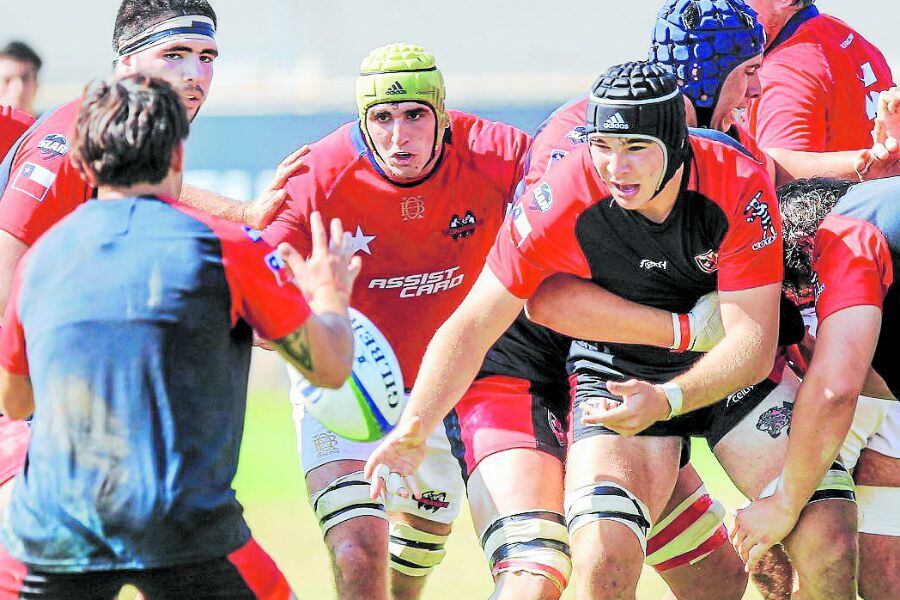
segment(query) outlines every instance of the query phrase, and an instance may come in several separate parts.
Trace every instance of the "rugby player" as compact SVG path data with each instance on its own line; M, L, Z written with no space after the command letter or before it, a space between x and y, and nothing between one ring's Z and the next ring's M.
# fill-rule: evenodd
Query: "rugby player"
M69 161L70 142L75 132L75 119L81 102L80 98L45 113L13 146L0 169L0 311L5 306L16 266L27 249L43 232L93 195L94 190ZM113 46L118 56L115 73L126 74L140 71L166 77L178 90L190 118L195 117L208 93L213 74L213 63L218 53L215 37L216 15L207 0L122 0L116 19L113 36ZM303 148L285 159L268 188L252 203L237 202L205 191L185 186L180 201L211 214L256 227L266 224L284 199L283 185L288 175L298 167L303 153ZM12 444L12 438L5 444L8 454L0 455L0 471L14 473L21 466L27 435L23 424L7 425L5 417L0 416L0 431L12 426L19 431L19 445Z
M0 50L0 105L5 105L29 113L34 113L33 102L39 87L38 75L42 66L42 59L29 45L20 41L12 41Z
M778 191L785 230L785 284L801 298L813 294L818 327L812 357L797 395L786 462L773 494L738 512L731 539L752 564L791 530L806 500L816 492L812 480L823 475L837 455L849 469L855 465L860 514L860 594L867 599L896 598L900 592L900 580L892 567L900 550L897 507L900 478L900 447L898 443L900 380L896 366L898 308L894 269L900 250L900 216L896 200L900 190L900 177L851 186L845 182L826 180L801 180Z
M287 182L288 200L262 235L273 244L286 240L303 252L309 247L308 214L317 209L328 217L340 217L353 237L354 249L367 258L353 304L383 332L397 354L407 386L413 383L428 339L464 298L482 268L522 172L531 137L515 128L444 108L445 86L432 54L415 45L391 44L372 51L363 61L356 88L359 117L312 145L303 170ZM460 471L443 430L437 429L428 442L429 454L419 474L419 493L413 498L389 497L390 530L384 504L372 502L362 469L375 443L356 443L337 437L301 409L297 386L292 390L301 460L312 502L332 558L338 598L387 598L389 562L391 595L396 599L418 598L427 576L445 555L444 545L464 494Z
M590 146L575 150L517 202L489 257L488 265L470 295L433 338L401 422L373 453L365 468L369 475L389 469L400 495L408 495L415 482L408 480L424 453L423 438L455 404L479 369L479 358L513 320L543 279L559 271L589 278L613 293L669 311L688 308L703 294L720 289L725 340L704 356L626 344L575 343L570 359L575 397L572 427L575 441L570 447L566 475L566 507L577 592L581 597L634 597L649 528L657 520L674 487L683 437L705 434L726 470L744 492L754 498L774 477L787 440L780 430L769 434L754 427L760 416L777 413L786 395L776 382L767 380L775 353L781 271L779 226L771 182L761 165L736 148L686 133L683 102L674 79L664 68L644 62L613 67L595 83L587 113ZM847 502L820 502L817 510L806 512L800 524L806 547L816 546L820 560L798 562L800 576L817 580L807 588L816 597L849 598L855 590L855 507ZM373 495L385 489L384 477L374 482ZM609 333L616 342L628 342L613 328ZM615 315L625 323L631 315L623 310ZM824 567L832 577L818 578Z
M820 13L812 0L747 0L765 29L767 41L763 65L759 71L762 92L758 99L750 103L747 118L750 131L757 142L777 163L787 176L781 183L797 178L825 175L854 180L899 174L897 162L900 156L896 147L889 156L867 153L862 163L858 159L858 150L871 147L870 133L878 104L878 94L894 85L891 70L880 51L858 32L836 18ZM824 172L813 153L844 152L843 165L839 160Z
M189 121L178 93L164 80L137 74L94 85L81 102L72 149L73 164L99 196L53 227L20 263L0 339L0 405L7 416L20 419L35 413L27 462L0 526L4 544L28 569L20 590L5 590L4 597L55 598L115 598L123 584L133 584L149 598L244 597L283 599L291 597L289 585L269 556L253 541L231 486L237 467L244 416L253 327L316 386L340 387L349 375L354 352L346 305L360 259L352 259L349 239L330 247L320 218L312 219L313 251L308 263L287 248L281 253L239 226L178 204ZM291 284L285 258L301 278L297 286ZM339 220L331 228L332 239L344 239Z

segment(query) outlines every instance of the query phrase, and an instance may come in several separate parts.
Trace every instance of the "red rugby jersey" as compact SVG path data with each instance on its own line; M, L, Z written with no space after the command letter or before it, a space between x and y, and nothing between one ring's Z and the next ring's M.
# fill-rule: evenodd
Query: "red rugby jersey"
M20 136L34 123L34 118L30 115L22 111L5 106L0 106L0 156L5 156L9 150Z
M545 278L559 271L593 279L610 291L637 302L679 312L687 311L701 294L715 290L735 291L779 282L782 277L780 218L772 184L762 165L734 147L691 134L693 154L689 183L666 222L654 225L636 213L618 208L593 166L587 144L575 150L517 200L488 257L488 265L510 292L522 298L530 297ZM663 247L657 240L665 240L671 247Z
M24 137L18 141L11 161L5 162L0 178L0 227L30 246L45 231L93 195L93 191L71 164L69 158L70 144L74 136L75 123L81 102L80 98L44 114Z
M880 51L845 23L831 16L819 14L814 5L797 13L767 50L759 73L762 85L762 95L750 104L747 115L751 132L762 148L782 148L800 151L821 152L853 150L871 147L872 142L870 134L876 114L879 93L893 86L891 70Z
M355 251L363 258L362 272L356 282L351 304L371 319L391 343L402 368L407 389L412 386L428 341L465 297L482 268L523 170L531 137L516 128L455 111L449 111L451 135L437 167L427 179L411 186L391 183L376 166L356 122L348 123L313 145L302 171L287 182L288 200L263 235L273 245L286 240L306 255L310 249L308 214L318 209L326 222L338 216L353 238Z

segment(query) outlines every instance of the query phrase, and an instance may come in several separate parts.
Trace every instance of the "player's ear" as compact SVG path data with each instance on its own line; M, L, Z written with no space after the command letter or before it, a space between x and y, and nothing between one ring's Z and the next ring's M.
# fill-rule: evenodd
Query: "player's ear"
M184 171L184 143L180 142L173 151L170 167L170 171L180 173Z

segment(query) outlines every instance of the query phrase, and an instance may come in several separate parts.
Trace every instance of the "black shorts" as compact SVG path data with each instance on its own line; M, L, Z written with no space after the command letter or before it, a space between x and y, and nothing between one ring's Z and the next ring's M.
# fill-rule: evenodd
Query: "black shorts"
M686 439L692 437L704 437L711 449L770 394L778 385L769 378L757 384L745 388L712 405L652 425L637 435L661 437L679 437ZM570 379L570 383L573 387L573 402L571 424L571 430L574 441L598 435L618 434L600 425L586 425L581 422L583 404L601 397L620 401L619 397L613 395L606 389L606 379L594 374L579 373Z
M142 570L116 570L69 573L46 572L34 567L28 567L18 590L18 599L61 600L114 600L123 586L131 585L140 590L146 600L199 600L203 599L250 600L289 600L291 593L288 583L270 557L251 539L246 545L227 556L197 563Z

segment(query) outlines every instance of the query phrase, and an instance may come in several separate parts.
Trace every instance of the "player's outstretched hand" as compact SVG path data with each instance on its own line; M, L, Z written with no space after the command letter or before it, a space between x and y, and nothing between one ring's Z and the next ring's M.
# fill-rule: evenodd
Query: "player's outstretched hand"
M309 219L312 242L312 252L308 259L304 259L293 247L286 243L280 244L277 250L294 273L297 284L309 300L313 301L317 292L322 289L331 289L345 295L349 299L353 284L361 269L361 258L353 255L352 243L349 235L344 232L340 219L332 219L330 239L325 230L321 214L314 210Z
M793 529L800 515L780 503L776 495L755 501L745 508L737 510L734 523L729 532L729 539L745 564L745 571L749 573L763 555L773 546L781 542Z
M860 152L855 161L854 168L861 179L869 180L900 175L900 88L896 87L881 93L879 100L877 115L872 133L873 147Z
M426 454L425 438L421 431L421 422L417 416L407 420L401 420L397 427L386 436L369 457L364 470L365 477L371 482L370 497L375 499L386 493L396 494L403 498L422 497L414 476L416 470L425 458Z
M246 225L254 229L262 230L272 221L278 210L285 201L287 194L284 188L288 180L303 164L303 158L309 153L310 149L309 145L305 145L290 154L279 164L273 177L269 184L254 201L247 204L244 211L244 221Z
M612 394L623 397L621 403L608 399L602 403L586 405L583 411L582 422L589 425L601 425L624 436L636 435L654 423L668 418L671 408L663 390L657 386L644 381L632 379L624 382L607 381L607 388Z

